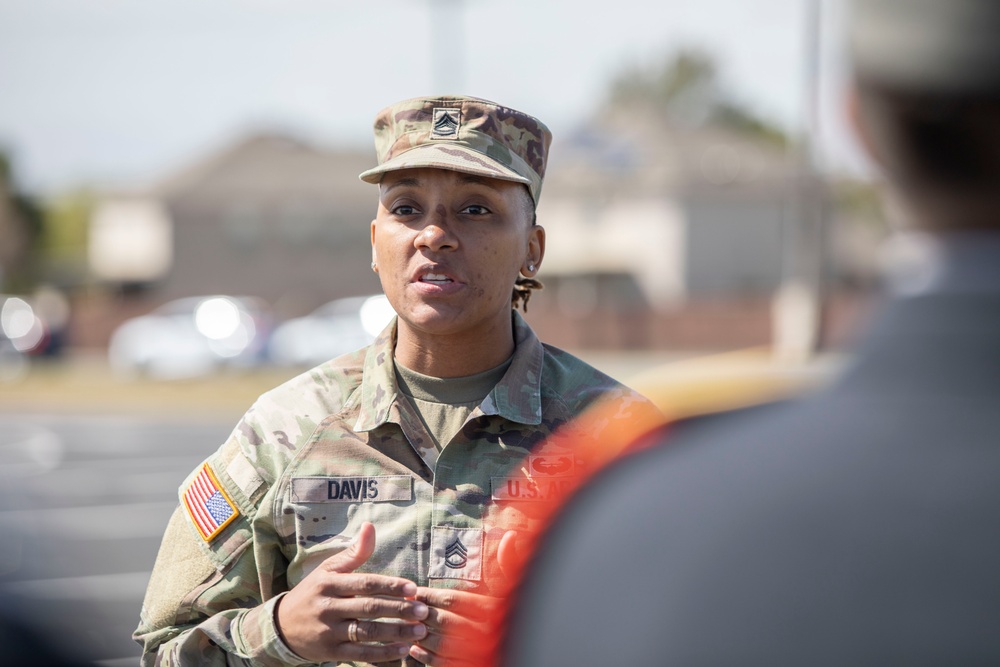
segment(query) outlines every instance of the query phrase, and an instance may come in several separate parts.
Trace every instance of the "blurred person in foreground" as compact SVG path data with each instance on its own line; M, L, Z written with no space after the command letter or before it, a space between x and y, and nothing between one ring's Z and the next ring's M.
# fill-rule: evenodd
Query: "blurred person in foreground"
M96 667L96 663L89 662L79 655L92 653L91 646L80 646L81 635L85 636L86 632L79 632L80 626L87 626L91 619L76 619L74 625L67 627L65 618L54 619L45 613L48 605L39 605L37 601L25 598L0 590L0 667ZM92 625L86 629L96 633L101 630ZM53 634L57 634L59 639L53 642Z
M541 473L572 468L575 455L536 461L530 454L587 409L610 404L609 418L589 431L595 435L625 427L655 411L644 398L567 353L542 344L512 305L527 301L545 252L545 233L534 221L551 135L538 119L494 103L465 96L406 100L382 110L374 121L378 166L360 175L380 188L376 216L371 225L372 267L398 316L368 348L331 360L260 397L219 450L183 482L148 588L135 638L144 645L144 665L300 665L317 663L479 665L495 648L490 618L509 585L501 565L516 562L516 531L533 527L530 497L540 494L525 466L536 464Z
M577 495L546 534L521 587L510 625L505 664L520 667L608 665L1000 665L1000 208L1000 4L994 0L856 0L849 30L854 72L853 115L863 144L882 169L910 225L930 237L934 247L921 268L922 280L890 298L843 376L822 393L697 427L613 465Z
M24 590L25 581L38 580L38 573L31 568L33 563L48 556L50 529L36 521L24 525L15 518L31 512L37 500L23 484L25 469L18 455L23 448L15 433L2 433L3 455L0 459L0 574L0 667L94 667L89 660L100 655L101 617L96 607L82 606L88 614L85 619L65 608L81 609L81 605L67 605L62 598L36 595Z

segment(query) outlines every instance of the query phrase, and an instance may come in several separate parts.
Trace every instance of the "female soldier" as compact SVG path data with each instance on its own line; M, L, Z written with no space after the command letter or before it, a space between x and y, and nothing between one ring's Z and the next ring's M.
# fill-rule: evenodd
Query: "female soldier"
M512 529L531 527L531 505L573 473L575 457L530 456L540 443L597 400L617 402L613 422L643 418L654 410L644 399L569 354L541 344L512 305L527 300L545 253L545 232L534 220L551 134L536 118L491 102L464 96L407 100L379 112L374 125L379 165L360 177L380 187L377 214L371 225L372 267L398 316L370 347L323 364L260 397L221 448L185 480L149 584L136 637L144 646L144 665L225 665L230 655L253 665L295 665L331 662L420 661L430 665L477 664L490 646L481 633L505 583L500 565L512 559Z

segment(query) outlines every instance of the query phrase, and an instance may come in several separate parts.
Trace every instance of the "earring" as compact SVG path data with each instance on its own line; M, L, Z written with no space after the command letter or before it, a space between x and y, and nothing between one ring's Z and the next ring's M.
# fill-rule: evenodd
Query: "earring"
M371 264L371 268L374 272L375 271L377 270L377 266L376 262L373 261Z
M533 263L529 263L528 267L528 271L530 272L534 272L535 270L535 266Z

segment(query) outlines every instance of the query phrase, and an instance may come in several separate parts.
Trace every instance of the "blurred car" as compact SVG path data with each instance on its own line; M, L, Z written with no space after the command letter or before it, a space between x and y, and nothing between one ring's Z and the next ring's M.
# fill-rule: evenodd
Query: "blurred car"
M38 315L26 299L16 296L0 294L0 380L11 380L21 377L28 369L28 355L39 355L45 352L50 339L48 326Z
M141 375L165 379L194 377L229 368L245 368L258 365L266 355L266 341L272 326L272 318L265 304L257 298L213 295L178 299L167 303L146 315L126 320L111 335L108 352L110 365L117 374L132 376Z
M0 294L0 339L8 341L13 348L22 353L34 355L43 353L47 346L50 334L48 324L42 319L37 311L26 298L16 296Z
M342 298L327 303L306 316L290 319L276 327L270 339L269 348L269 357L275 364L298 366L314 366L345 353L364 347L371 343L396 314L385 296L381 295Z

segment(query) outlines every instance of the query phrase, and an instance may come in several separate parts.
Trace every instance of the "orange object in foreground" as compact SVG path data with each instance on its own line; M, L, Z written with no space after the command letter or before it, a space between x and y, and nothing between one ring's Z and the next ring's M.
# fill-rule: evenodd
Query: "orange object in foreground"
M495 566L502 570L506 584L501 603L487 621L493 627L489 635L496 638L492 658L486 665L499 665L508 612L512 607L525 566L530 560L540 537L567 500L589 479L613 461L640 448L642 437L665 425L667 418L650 405L625 407L618 401L604 401L596 404L557 432L526 457L517 474L512 474L504 484L494 484L494 491L485 513L490 534L499 541ZM513 525L506 519L516 513L505 510L517 506L517 515L530 516L530 526ZM622 409L632 410L633 414L623 416ZM516 530L516 538L507 534Z

